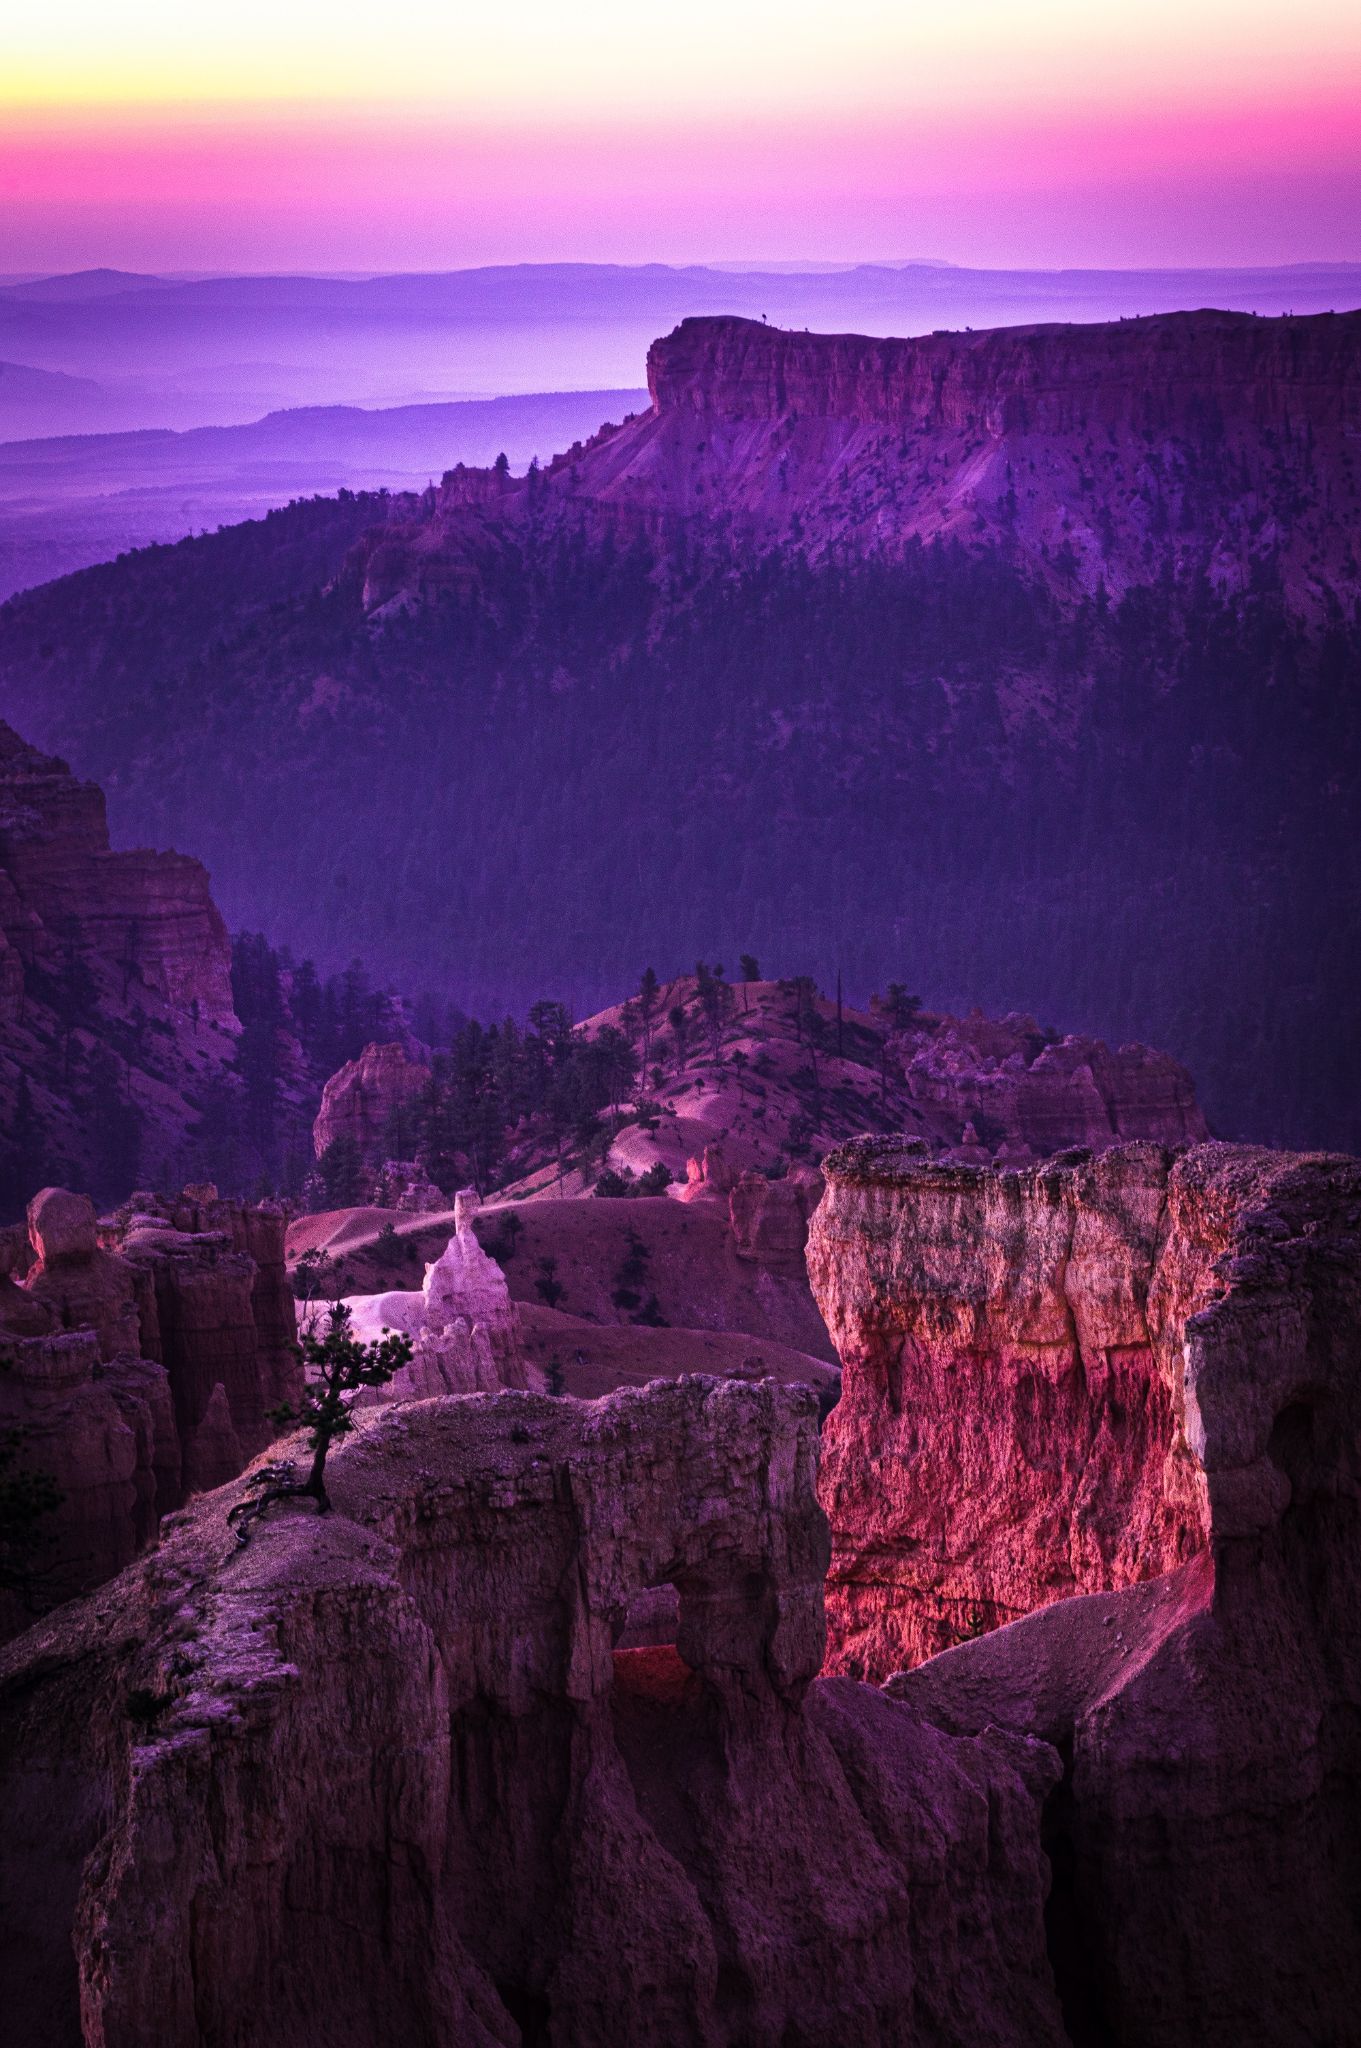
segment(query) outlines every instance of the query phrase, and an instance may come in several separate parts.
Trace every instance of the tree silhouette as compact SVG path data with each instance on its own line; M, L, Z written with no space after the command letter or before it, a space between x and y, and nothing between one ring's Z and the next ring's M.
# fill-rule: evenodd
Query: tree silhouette
M309 1429L310 1468L305 1481L293 1481L291 1464L264 1466L251 1483L258 1491L232 1508L227 1519L235 1527L239 1546L247 1542L253 1527L274 1503L286 1498L313 1499L320 1514L330 1511L331 1503L325 1484L325 1464L332 1444L353 1429L352 1399L361 1389L385 1386L413 1358L411 1338L390 1332L367 1343L352 1336L350 1310L339 1300L331 1305L323 1335L304 1331L299 1347L308 1379L298 1405L283 1405L269 1412L269 1419L280 1427L301 1426Z

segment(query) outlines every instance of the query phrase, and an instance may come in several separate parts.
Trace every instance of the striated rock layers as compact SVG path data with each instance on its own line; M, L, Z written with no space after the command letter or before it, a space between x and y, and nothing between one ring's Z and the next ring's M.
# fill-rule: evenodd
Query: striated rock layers
M843 1399L828 1429L821 1485L835 1540L829 1603L833 1668L877 1678L1067 1595L1123 1587L1174 1569L1208 1548L1212 1478L1197 1416L1196 1319L1242 1266L1271 1175L1309 1171L1284 1156L1206 1145L1177 1158L1150 1144L1056 1158L1048 1167L1006 1170L930 1163L910 1142L869 1139L843 1146L825 1162L829 1190L813 1221L808 1252L809 1279L843 1365Z
M0 1341L10 1368L0 1376L0 1419L21 1433L22 1464L53 1475L64 1499L52 1519L40 1590L49 1596L96 1584L120 1569L154 1536L159 1518L192 1491L221 1484L272 1439L268 1410L296 1398L300 1385L293 1303L283 1263L284 1217L276 1205L222 1201L207 1187L160 1205L150 1195L100 1228L87 1197L46 1189L29 1203L29 1254L19 1278L0 1287ZM0 1617L6 1631L22 1624L23 1615L12 1601Z
M898 338L798 333L731 316L690 318L652 344L647 361L652 408L561 456L529 483L453 471L433 502L374 538L364 554L364 603L372 610L474 588L487 553L506 546L515 520L557 516L660 535L680 517L758 547L777 540L817 558L841 548L889 559L938 538L997 550L1063 590L1122 592L1203 561L1212 584L1229 591L1250 588L1255 561L1272 556L1289 607L1320 622L1329 615L1329 588L1345 603L1359 591L1350 535L1361 512L1361 487L1349 451L1361 424L1361 313L1276 320L1206 309L1103 324L1034 327Z
M1074 1145L1100 1151L1122 1141L1145 1139L1169 1145L1203 1142L1210 1134L1188 1070L1168 1054L1138 1043L1114 1048L1089 1036L1044 1034L1031 1017L988 1018L976 1010L964 1018L947 1017L895 1035L889 1043L901 1064L910 1101L963 1119L981 1159L999 1154L1007 1159L1039 1158Z
M230 949L225 926L210 897L207 873L198 861L172 852L110 851L103 792L95 784L76 779L62 761L31 748L7 726L0 726L0 921L10 945L28 966L56 965L60 950L73 946L125 986L136 982L146 999L183 1011L195 1009L204 1023L234 1021L230 982Z
M953 1732L1002 1727L1042 1736L1065 1758L1065 1777L1045 1816L1054 1883L1048 1910L1050 1949L1071 2040L1165 2048L1312 2048L1355 2041L1361 2000L1361 1772L1361 1168L1355 1160L1210 1147L1189 1153L1171 1169L1145 1297L1150 1361L1170 1393L1173 1433L1160 1452L1171 1506L1186 1495L1180 1477L1189 1455L1201 1514L1201 1550L1181 1567L1132 1583L1052 1605L891 1680L887 1691ZM1110 1200L1078 1169L1074 1219ZM1018 1444L1014 1466L1022 1517L1032 1490L1028 1460ZM1131 1473L1125 1485L1135 1521L1152 1490ZM877 1190L881 1209L913 1199L900 1185ZM1093 1330L1079 1281L1073 1317Z
M807 1391L689 1379L583 1403L510 1393L371 1410L330 1464L335 1514L279 1510L238 1550L224 1519L233 1489L200 1501L151 1559L14 1646L0 1663L0 1758L7 1823L0 1849L4 1991L15 2048L217 2048L372 2048L395 2039L444 2048L600 2048L605 2043L894 2048L902 2042L1059 2048L1065 2039L1044 1948L1041 1804L1059 1772L1051 1750L1017 1734L947 1735L868 1687L819 1679L826 1530L815 1500L816 1404ZM679 1594L676 1643L613 1653L636 1598L668 1582Z
M401 1043L368 1044L357 1058L348 1062L327 1080L313 1128L314 1149L318 1160L336 1140L352 1140L362 1158L372 1160L393 1153L408 1154L414 1134L414 1109L419 1098L430 1085L431 1069L409 1058ZM403 1118L409 1119L410 1129L402 1128Z
M60 1159L82 1175L104 1171L95 1130L110 1117L111 1100L163 1157L184 1141L207 1070L225 1071L238 1028L232 1004L229 939L200 862L174 852L110 850L103 792L0 724L0 1200L18 1207L36 1177L34 1158Z

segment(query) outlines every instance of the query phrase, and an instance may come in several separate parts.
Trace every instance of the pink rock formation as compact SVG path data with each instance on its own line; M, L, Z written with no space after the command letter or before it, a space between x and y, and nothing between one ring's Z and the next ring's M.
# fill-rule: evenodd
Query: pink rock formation
M821 1489L835 1538L829 1604L832 1668L875 1678L1069 1594L1122 1587L1173 1569L1206 1548L1209 1522L1206 1470L1195 1446L1183 1365L1189 1323L1219 1289L1211 1252L1190 1242L1181 1195L1221 1152L1202 1147L1174 1167L1161 1148L1131 1145L1073 1163L1010 1171L933 1164L901 1141L863 1140L843 1147L825 1162L829 1190L813 1221L808 1251L809 1279L843 1364L843 1399L828 1424Z
M352 1139L364 1157L372 1159L383 1153L393 1112L412 1107L431 1081L430 1068L409 1059L402 1044L368 1044L358 1058L346 1064L327 1080L312 1132L317 1159L340 1137Z
M34 1260L23 1280L25 1292L50 1311L54 1327L70 1330L88 1329L95 1332L100 1360L140 1356L143 1346L137 1276L122 1258L99 1247L94 1209L88 1197L49 1187L35 1196L28 1205L28 1229Z
M111 981L136 982L148 999L181 1011L195 1009L203 1022L235 1023L230 986L230 950L226 929L210 897L207 873L197 861L174 853L110 851L103 792L94 784L75 779L62 761L31 749L7 726L0 726L0 873L8 883L0 892L0 923L21 959L32 964L55 958L59 944L75 943Z
M373 1341L390 1329L414 1339L414 1358L388 1383L387 1398L420 1399L435 1395L498 1391L502 1387L525 1388L526 1376L519 1321L502 1268L481 1246L473 1226L481 1203L474 1189L463 1189L455 1199L455 1231L440 1256L426 1268L423 1288L348 1298L352 1330L363 1341Z
M734 1250L740 1260L796 1272L803 1263L809 1219L821 1198L824 1186L822 1174L815 1169L795 1168L776 1181L757 1173L742 1174L730 1188L729 1213Z
M928 1031L909 1033L898 1041L912 1100L940 1106L974 1123L974 1147L985 1132L1012 1157L1043 1156L1074 1145L1099 1150L1123 1140L1147 1139L1164 1144L1199 1143L1209 1136L1189 1072L1168 1055L1134 1043L1112 1051L1103 1041L1075 1035L1047 1043L1032 1017L991 1020L976 1011L964 1019L943 1018Z
M224 1202L210 1185L162 1205L133 1209L120 1220L114 1235L124 1261L138 1274L143 1293L141 1344L144 1354L165 1365L173 1391L177 1424L186 1446L202 1425L218 1387L222 1389L244 1460L264 1448L274 1434L268 1411L296 1400L301 1383L294 1302L284 1266L285 1216L277 1203Z
M1020 1727L1055 1744L1067 1765L1045 1821L1055 1879L1049 1906L1050 1947L1071 2039L1163 2048L1290 2048L1355 2039L1361 2000L1361 1920L1354 1874L1361 1865L1361 1629L1357 1537L1361 1524L1361 1166L1354 1160L1207 1146L1184 1157L1169 1172L1147 1307L1194 1464L1207 1523L1202 1553L1164 1576L1051 1606L892 1680L887 1691L953 1731Z
M725 1201L736 1178L722 1142L716 1140L704 1145L701 1156L688 1158L686 1166L686 1181L676 1197L683 1201L708 1200Z
M948 1737L864 1686L819 1680L825 1528L814 1497L815 1407L807 1393L692 1379L584 1403L511 1394L371 1410L332 1462L333 1515L279 1510L238 1550L224 1521L231 1490L201 1501L148 1562L14 1646L0 1663L7 2017L17 2048L62 2039L115 2048L297 2048L322 2039L349 2048L407 2039L440 2048L657 2042L887 2048L905 2041L1060 2048L1065 2040L1045 1959L1040 1804L1058 1771L1050 1750L1018 1736ZM675 1643L612 1654L636 1595L669 1582L679 1593ZM344 1926L345 1966L316 1930Z
M296 1399L301 1385L292 1296L283 1267L284 1217L277 1205L220 1202L214 1189L188 1190L178 1201L129 1213L99 1227L87 1197L47 1188L29 1204L30 1261L19 1285L8 1279L0 1289L0 1338L13 1369L0 1377L0 1415L22 1434L22 1464L53 1475L64 1499L51 1520L52 1539L38 1592L45 1597L97 1584L122 1568L155 1534L158 1520L191 1490L218 1485L273 1439L269 1410ZM25 1619L12 1601L0 1613L0 1633L11 1633Z

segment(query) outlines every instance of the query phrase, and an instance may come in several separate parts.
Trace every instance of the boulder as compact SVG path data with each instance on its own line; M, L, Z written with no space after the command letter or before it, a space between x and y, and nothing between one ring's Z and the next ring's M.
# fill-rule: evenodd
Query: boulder
M97 1250L96 1220L93 1205L88 1197L49 1186L30 1199L27 1210L29 1237L35 1257L49 1270L62 1265L88 1262Z

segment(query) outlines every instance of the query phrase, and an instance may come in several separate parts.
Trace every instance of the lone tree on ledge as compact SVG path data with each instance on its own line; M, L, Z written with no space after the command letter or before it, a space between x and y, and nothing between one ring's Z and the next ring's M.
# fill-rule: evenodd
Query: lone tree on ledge
M351 1398L363 1388L385 1386L414 1355L411 1338L392 1333L366 1343L351 1335L349 1307L338 1301L331 1305L322 1336L305 1330L299 1346L307 1378L300 1404L270 1410L269 1419L282 1427L299 1425L309 1428L312 1462L306 1481L293 1480L291 1463L264 1466L251 1483L262 1490L231 1509L228 1519L236 1528L238 1544L245 1545L254 1525L278 1499L313 1498L320 1514L332 1508L325 1484L325 1462L332 1443L352 1429Z

